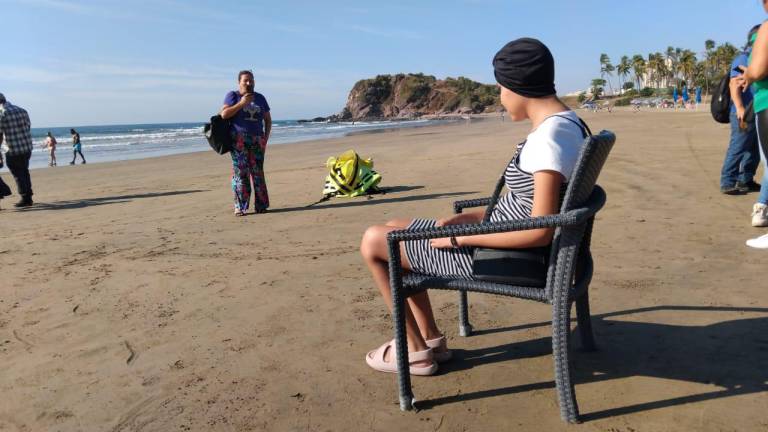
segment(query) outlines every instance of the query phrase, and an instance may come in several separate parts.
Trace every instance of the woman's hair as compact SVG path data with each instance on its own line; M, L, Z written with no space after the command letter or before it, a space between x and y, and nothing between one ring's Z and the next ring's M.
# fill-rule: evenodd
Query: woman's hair
M52 135L52 134L49 130L47 133L47 136L51 137Z
M253 79L254 78L253 73L253 72L249 70L241 70L238 75L238 82L240 81L243 75L251 75L249 76Z
M70 133L72 134L76 134L77 133L74 129L70 129Z

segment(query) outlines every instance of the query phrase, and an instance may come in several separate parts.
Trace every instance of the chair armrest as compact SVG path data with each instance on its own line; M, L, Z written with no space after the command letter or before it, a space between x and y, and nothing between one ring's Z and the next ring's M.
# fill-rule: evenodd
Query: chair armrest
M560 214L534 217L530 218L496 222L488 222L475 224L457 225L429 228L395 230L388 233L387 237L390 247L394 246L401 241L421 240L454 236L470 236L527 230L575 225L583 223L596 214L599 209L604 205L606 197L604 191L596 186L590 197L582 207Z
M491 202L491 197L484 198L474 199L455 201L453 204L454 212L456 214L462 213L462 209L469 208L477 207L486 206Z

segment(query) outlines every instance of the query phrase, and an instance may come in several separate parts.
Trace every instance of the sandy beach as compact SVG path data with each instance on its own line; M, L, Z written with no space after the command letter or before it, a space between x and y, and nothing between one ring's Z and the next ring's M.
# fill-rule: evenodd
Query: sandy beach
M614 114L578 111L594 130L610 129L619 139L598 182L607 190L608 202L596 221L593 238L595 275L590 289L598 353L575 352L576 392L584 422L573 427L561 422L554 387L547 305L472 294L470 316L477 334L465 339L457 336L457 293L433 292L436 316L457 357L432 378L414 378L414 392L422 407L418 412L399 411L395 376L369 370L362 357L391 337L391 322L359 255L359 241L366 226L396 217L440 217L450 213L453 200L487 196L529 125L491 119L451 125L391 131L269 147L266 165L271 213L234 218L229 178L231 159L210 152L32 171L36 206L20 212L11 208L16 196L3 200L0 221L0 431L421 431L570 430L625 432L658 431L768 431L768 252L748 249L743 242L766 231L749 226L749 214L756 195L726 196L719 194L719 172L728 140L728 126L714 123L708 113L615 110ZM368 198L337 199L306 209L321 196L327 158L352 148L373 160L389 193ZM0 175L16 190L5 169Z

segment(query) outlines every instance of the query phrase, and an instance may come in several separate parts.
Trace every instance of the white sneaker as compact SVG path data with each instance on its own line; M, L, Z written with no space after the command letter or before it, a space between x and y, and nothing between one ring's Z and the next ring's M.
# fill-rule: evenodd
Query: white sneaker
M752 239L750 239L746 241L746 245L754 248L761 249L768 249L768 234Z
M753 227L763 227L768 226L768 205L760 203L755 203L753 207L752 216L752 223L751 221Z

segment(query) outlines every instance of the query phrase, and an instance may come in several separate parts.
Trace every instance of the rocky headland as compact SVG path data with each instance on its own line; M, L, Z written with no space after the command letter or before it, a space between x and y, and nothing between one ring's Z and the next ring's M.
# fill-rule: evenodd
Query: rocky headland
M439 80L434 76L419 73L413 74L379 75L373 78L360 80L353 87L348 96L346 105L341 112L326 118L316 118L311 121L405 120L427 116L434 117L493 112L501 110L498 88L494 85L484 84L462 77Z

